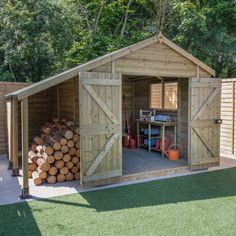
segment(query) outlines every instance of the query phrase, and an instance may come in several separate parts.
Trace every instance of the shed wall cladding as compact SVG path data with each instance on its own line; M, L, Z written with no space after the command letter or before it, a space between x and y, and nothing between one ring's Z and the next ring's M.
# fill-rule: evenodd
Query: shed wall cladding
M7 126L6 107L6 100L2 97L5 95L12 92L25 87L29 85L28 83L9 82L0 82L0 154L4 154L7 153ZM21 140L20 137L20 108L19 110L19 115L18 113L19 121L19 141Z
M150 91L150 85L149 80L138 80L134 82L134 110L135 118L139 118L140 110L141 109L146 110L151 108L149 106L150 102L150 95L149 97Z
M38 135L41 128L45 121L47 121L49 118L49 101L48 96L50 92L50 89L48 89L29 97L28 101L29 117L29 142L31 143L33 139L33 137Z
M221 117L223 121L221 127L221 131L220 148L221 156L231 157L235 157L236 155L236 101L236 79L223 79L222 81L221 108Z
M163 44L158 42L150 45L144 48L138 50L130 54L115 60L115 73L121 73L124 75L135 75L152 76L159 75L157 76L178 77L192 77L196 76L196 65L169 47ZM107 63L92 70L94 71L101 72L111 72L112 67L111 62ZM212 77L209 73L200 68L199 73L200 77Z
M50 102L49 120L51 120L54 118L61 118L59 119L65 118L74 121L78 124L79 122L79 107L78 102L79 104L78 95L78 77L73 78L67 81L59 84L51 88L49 96Z
M130 117L133 112L133 82L125 76L123 76L122 81L122 94L123 98L122 99L122 125L123 133L125 130L125 106L126 108L126 109L128 117Z
M78 92L76 94L74 90L78 91L78 80L79 79L74 78L43 91L29 97L29 142L31 143L34 137L40 134L40 130L44 123L58 117L60 118L65 118L74 121L78 124L79 120L78 109L79 109L78 100Z
M188 156L188 139L189 141L188 134L188 126L189 128L188 119L188 114L189 92L188 85L189 81L186 77L186 79L180 78L182 79L178 79L178 109L177 113L178 127L178 138L177 142L181 147L183 152L183 156L186 157Z

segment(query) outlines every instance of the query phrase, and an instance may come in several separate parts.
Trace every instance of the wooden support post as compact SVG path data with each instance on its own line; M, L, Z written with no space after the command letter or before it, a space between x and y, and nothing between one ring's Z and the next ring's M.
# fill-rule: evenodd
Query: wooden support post
M13 121L12 116L12 99L8 99L10 100L7 100L6 104L7 116L7 123L8 139L8 151L9 165L9 169L12 169L13 168L12 151L12 146L13 148L12 141L12 119Z
M18 99L13 99L12 104L12 139L12 152L13 166L12 175L15 176L19 176L19 172L18 157Z
M29 197L29 193L28 174L28 159L27 155L28 149L28 98L24 98L21 102L21 117L22 135L22 161L23 179L22 193L21 197L23 198L27 198Z

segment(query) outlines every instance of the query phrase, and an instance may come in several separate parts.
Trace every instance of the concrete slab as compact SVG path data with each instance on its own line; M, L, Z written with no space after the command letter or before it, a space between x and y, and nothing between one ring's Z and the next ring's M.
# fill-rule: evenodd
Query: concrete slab
M4 156L0 156L0 205L16 203L33 200L40 198L48 198L52 197L61 196L82 192L99 190L111 188L138 183L141 183L150 181L176 177L179 176L183 176L197 174L212 171L229 168L236 167L236 159L228 158L221 158L221 163L219 167L212 167L207 170L199 171L180 173L164 176L157 177L125 182L104 186L91 188L87 189L81 189L80 185L78 181L74 181L61 183L57 183L52 185L48 184L44 184L40 186L35 186L30 178L29 180L30 194L32 197L31 199L23 200L20 199L22 181L22 177L11 177L11 171L8 170L8 159Z

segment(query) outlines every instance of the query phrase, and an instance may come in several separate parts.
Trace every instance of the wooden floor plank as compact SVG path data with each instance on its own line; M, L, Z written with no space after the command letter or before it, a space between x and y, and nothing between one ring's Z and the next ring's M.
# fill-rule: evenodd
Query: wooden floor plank
M136 149L134 150L126 148L123 148L123 175L135 174L136 173L153 171L158 170L163 170L173 168L183 167L187 166L187 160L185 159L181 159L177 161L171 161L166 158L167 157L162 158L160 153L154 151L150 153L145 149Z

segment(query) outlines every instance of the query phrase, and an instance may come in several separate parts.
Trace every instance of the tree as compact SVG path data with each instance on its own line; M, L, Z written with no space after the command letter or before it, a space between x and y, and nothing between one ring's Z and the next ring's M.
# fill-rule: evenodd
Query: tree
M110 52L137 42L154 35L161 31L169 38L216 70L218 77L236 77L236 2L225 0L182 0L95 0L23 0L1 0L0 5L0 80L27 81L35 82L51 75Z
M68 50L73 42L72 32L70 31L69 20L64 17L59 6L48 1L44 0L40 0L36 1L32 0L3 0L0 4L0 20L1 24L0 33L0 41L1 61L3 62L3 66L2 70L9 72L15 81L29 81L36 82L53 73L60 67L63 66L63 53ZM4 73L0 75L3 77Z

